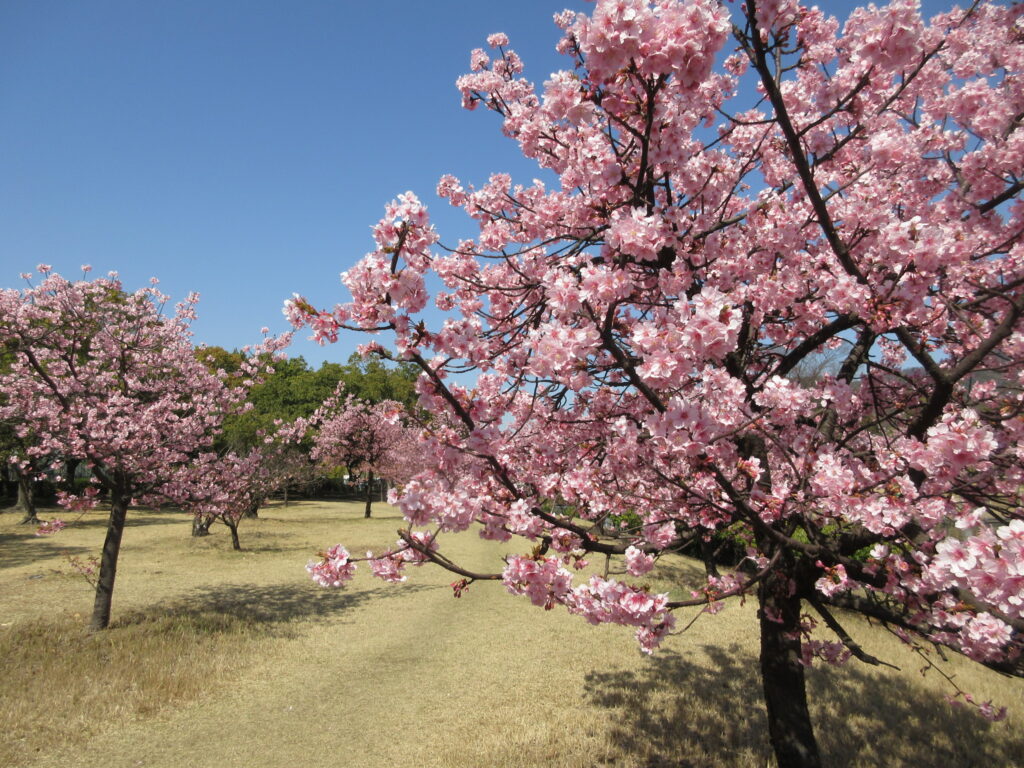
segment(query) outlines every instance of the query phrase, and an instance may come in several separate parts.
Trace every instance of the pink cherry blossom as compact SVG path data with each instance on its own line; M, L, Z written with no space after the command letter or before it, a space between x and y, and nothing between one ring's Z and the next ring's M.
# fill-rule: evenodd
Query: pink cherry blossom
M44 536L54 534L65 528L66 524L61 518L55 518L50 521L44 521L40 523L35 532L35 536Z
M465 213L477 231L441 253L425 207L408 192L386 206L372 252L345 274L352 300L328 312L297 298L285 307L291 321L327 341L346 331L375 333L374 353L417 364L427 465L393 497L411 529L466 531L514 546L489 571L477 573L447 559L442 545L429 559L466 580L501 578L507 590L549 610L560 606L590 622L630 625L648 652L672 632L675 610L719 611L729 599L756 599L762 640L803 661L870 660L855 639L857 611L884 622L909 642L930 643L1019 673L1024 627L1024 395L1024 141L1018 117L1024 110L1024 48L1018 8L985 0L925 20L912 0L852 10L845 23L795 1L598 0L591 14L558 14L567 67L536 87L504 39L456 82L465 106L495 112L502 131L542 171L543 183L494 172L480 186L442 176L437 193ZM708 583L689 599L672 601L633 581L662 551L699 555ZM625 563L623 580L595 576L579 584L574 563L596 556ZM724 550L744 553L743 578L725 573ZM818 754L808 721L798 735L801 756ZM818 613L828 638L810 635L803 616ZM786 691L804 691L803 671L789 666ZM778 763L802 763L777 739ZM786 727L769 695L771 732ZM427 316L427 293L445 316L435 323ZM765 661L766 690L780 683Z
M61 493L58 501L69 509L87 509L99 501L98 485L109 493L111 517L98 579L91 628L104 629L109 623L117 554L129 503L179 502L188 497L184 472L189 467L205 466L214 455L212 444L225 416L245 409L246 385L229 381L205 368L190 340L189 324L195 317L196 295L191 295L166 313L167 298L152 285L130 294L115 277L71 282L40 264L41 282L22 290L0 290L0 344L13 352L13 362L0 377L0 422L10 424L26 439L23 459L41 473L44 458L56 456L83 461L92 469L93 483L80 494ZM240 373L251 383L286 340L268 339L245 362Z
M351 579L354 575L356 567L354 563L349 562L349 553L342 545L335 545L324 553L319 561L310 561L306 568L315 582L324 587L338 587Z
M649 572L654 566L654 560L653 556L646 554L641 550L634 546L630 546L625 551L626 570L632 575L639 577Z

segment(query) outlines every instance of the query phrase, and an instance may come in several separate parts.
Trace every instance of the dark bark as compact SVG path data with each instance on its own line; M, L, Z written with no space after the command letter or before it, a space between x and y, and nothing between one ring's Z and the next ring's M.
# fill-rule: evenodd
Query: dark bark
M371 507L373 499L373 487L374 475L372 471L368 471L367 474L366 501L364 517L369 519L371 516Z
M708 575L716 577L720 576L715 559L715 548L710 540L701 537L699 542L701 557Z
M289 504L289 487L287 483L283 487L283 506L288 508Z
M760 664L764 695L767 711L770 740L779 768L820 768L821 761L807 705L804 667L801 663L801 642L799 628L801 601L794 591L793 582L786 568L769 575L759 586L759 616L761 639Z
M200 537L209 535L209 528L213 521L214 518L200 515L196 515L193 519L192 528L192 537Z
M35 502L34 486L35 482L29 474L21 472L17 472L17 500L15 508L23 513L23 517L20 524L29 524L38 525L40 521L38 517Z
M65 460L65 473L63 485L66 492L75 493L75 478L78 468L82 460L75 458L70 458Z
M128 502L128 496L124 489L119 488L111 490L111 509L106 536L103 547L93 611L89 626L91 632L108 628L110 620L113 590L120 547L125 524Z
M258 519L258 510L260 506L260 500L255 500L245 511L243 516L247 519Z
M241 549L238 533L238 522L225 518L224 521L231 533L233 551L240 551Z

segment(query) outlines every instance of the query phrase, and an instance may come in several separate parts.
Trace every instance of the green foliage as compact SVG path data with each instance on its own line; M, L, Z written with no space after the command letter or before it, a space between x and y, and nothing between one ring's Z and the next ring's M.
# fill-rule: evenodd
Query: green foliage
M625 531L637 534L642 530L643 521L637 513L633 511L628 511L621 514L614 514L609 516L606 525L609 530L614 531Z
M256 412L287 421L310 416L323 401L332 394L341 377L340 366L325 363L319 370L311 370L302 356L275 363L274 372L262 383L253 388L250 398Z
M410 363L402 363L395 365L387 365L381 359L374 357L365 359L354 353L342 369L342 378L345 383L346 391L367 402L376 403L385 400L393 400L411 408L416 404L415 382L419 374L418 367Z
M262 433L273 432L276 421L287 422L310 417L317 408L334 393L339 383L343 382L346 391L362 400L373 403L389 399L408 405L415 403L416 397L414 386L418 370L413 364L389 365L378 359L365 360L355 353L345 365L325 362L315 370L300 356L276 362L273 366L274 372L250 390L249 399L253 406L249 411L227 418L218 448L244 451L260 443ZM237 374L244 359L244 353L236 350L228 351L219 347L205 347L198 351L201 360L212 370L222 370L229 376Z
M341 365L326 363L316 370L310 368L302 356L276 362L273 367L274 372L250 390L249 399L253 406L249 411L232 417L225 422L222 444L237 451L253 447L260 441L262 433L270 433L274 430L276 422L289 422L299 418L308 418L334 391L341 378Z
M211 372L223 371L229 375L238 373L245 359L245 354L237 350L229 351L217 346L201 347L196 350L196 356Z

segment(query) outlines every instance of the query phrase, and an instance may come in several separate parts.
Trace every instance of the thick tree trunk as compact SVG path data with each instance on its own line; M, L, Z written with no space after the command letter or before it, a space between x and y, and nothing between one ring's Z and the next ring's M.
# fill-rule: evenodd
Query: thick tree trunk
M64 490L70 493L74 493L75 489L75 478L78 468L81 463L81 459L65 459L65 475L63 484Z
M128 502L128 496L122 488L111 491L112 504L106 536L103 547L93 611L89 626L91 632L107 628L110 621L113 590L120 546L125 524Z
M231 521L225 517L224 521L231 533L233 551L240 551L241 549L238 533L238 521Z
M195 515L193 519L192 528L192 537L200 537L209 535L209 530L211 523L212 525L213 518L200 515Z
M759 617L761 637L760 666L769 727L769 735L779 768L820 768L821 762L807 705L804 668L801 663L800 614L800 598L793 594L792 580L784 570L772 574L759 585Z
M284 507L289 507L289 492L288 494L289 487L287 483L283 486L283 503Z
M29 474L17 472L17 500L15 508L23 513L23 517L20 524L28 524L39 525L39 520L35 504L34 491L34 481Z
M372 471L367 471L366 501L364 517L369 519L371 516L371 507L373 499L373 487L374 475Z
M255 500L245 511L243 516L247 519L258 519L258 510L261 504L260 500Z
M699 542L701 557L708 575L716 577L720 575L715 561L714 552L715 548L712 542L701 537Z

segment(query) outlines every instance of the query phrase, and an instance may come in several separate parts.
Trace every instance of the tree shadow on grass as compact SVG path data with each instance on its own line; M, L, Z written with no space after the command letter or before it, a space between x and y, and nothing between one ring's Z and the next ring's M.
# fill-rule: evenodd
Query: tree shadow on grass
M298 522L311 523L323 522L326 516L340 516L353 522L364 520L368 523L392 520L400 523L404 522L403 514L397 509L383 502L373 502L370 519L364 518L364 502L360 500L346 500L333 498L313 500L305 505L296 504L286 507L280 504L261 507L258 514L261 519L292 523Z
M110 509L109 503L101 503L96 507L89 510L86 517L81 512L57 506L37 506L37 514L43 520L62 519L71 526L86 528L107 527ZM168 507L157 508L139 507L128 507L126 526L175 525L191 520L191 515L176 508ZM14 512L21 514L19 510L7 509L0 512ZM36 527L32 525L25 525L26 530L32 531Z
M164 508L156 510L140 509L129 509L127 518L126 525L142 526L161 525L190 525L193 517L191 513L175 509ZM104 518L101 522L105 525L107 520Z
M312 550L308 537L278 529L262 530L250 524L243 523L238 530L242 552L265 555L291 552L309 555ZM202 537L198 540L207 546L230 546L230 534L227 525L219 525L211 529L210 537Z
M66 544L67 536L60 533L44 536L36 536L36 525L27 524L9 528L0 534L0 568L10 568L34 564L49 564L63 560L65 555L83 556L98 555L101 539L97 539L96 547ZM58 508L39 508L40 519L49 521L59 517L69 523L67 528L105 530L108 524L107 516L77 519L65 510ZM130 511L126 527L138 527L154 525L181 525L185 519L147 512Z
M642 759L644 768L760 765L772 764L756 657L737 646L703 647L706 656L695 655L693 661L672 651L659 651L643 671L590 672L585 679L585 691L595 704L615 710L618 717L609 718L611 739L624 753ZM847 768L871 765L955 768L1006 768L1022 765L1024 739L1007 724L992 724L971 713L951 706L941 696L892 673L857 666L851 661L845 668L812 669L807 689L824 765Z
M196 589L182 599L127 613L120 619L119 624L150 621L154 615L197 616L213 614L238 620L246 625L257 626L272 634L292 635L289 623L306 619L334 620L367 602L386 599L399 594L397 590L383 586L371 589L353 590L320 589L312 585L287 583L271 585L227 584ZM430 585L402 585L401 594L443 587Z
M24 533L0 533L0 568L9 568L37 564L55 567L63 564L64 555L84 556L96 554L96 551L88 547L62 545L59 539L49 538L37 538L31 531L35 529L29 529Z

